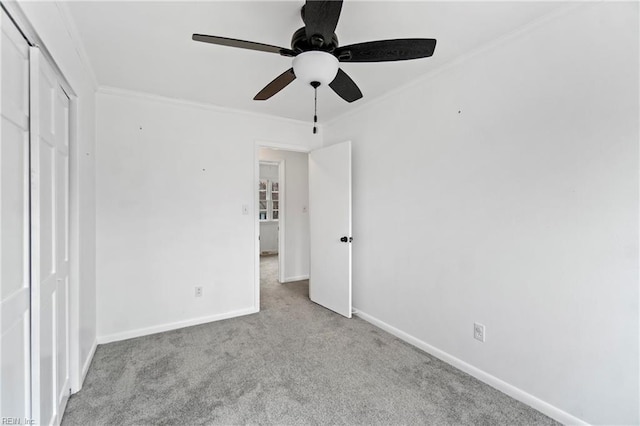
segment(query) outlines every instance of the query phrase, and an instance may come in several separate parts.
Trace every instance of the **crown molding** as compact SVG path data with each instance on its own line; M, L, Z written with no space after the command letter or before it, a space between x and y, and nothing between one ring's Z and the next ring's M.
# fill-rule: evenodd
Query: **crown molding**
M308 122L285 117L255 112L200 102L179 98L168 97L151 93L107 86L99 86L97 92L99 94L124 97L142 100L169 104L212 111L222 113L243 115L249 117L266 119L279 121L297 125L308 126Z

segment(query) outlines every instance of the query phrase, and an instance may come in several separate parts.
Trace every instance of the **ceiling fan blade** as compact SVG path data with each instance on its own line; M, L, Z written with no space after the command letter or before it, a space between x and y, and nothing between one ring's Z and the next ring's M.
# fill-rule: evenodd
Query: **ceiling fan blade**
M261 90L254 98L254 100L266 100L273 96L295 80L296 77L292 68L289 69L277 77Z
M322 37L325 44L329 44L332 39L340 16L342 5L342 0L318 1L320 0L306 0L304 8L304 13L305 31L307 38L313 43L312 37L318 35Z
M336 48L333 54L338 58L340 62L374 62L397 61L416 59L432 56L435 49L436 43L436 39L396 39L392 40L384 40L360 43Z
M354 81L341 69L339 69L337 74L333 81L329 85L333 91L346 101L350 103L355 101L363 97L362 93Z
M292 51L292 50L276 46L259 43L248 41L229 38L200 34L192 34L192 40L202 42L226 46L273 53L279 54L283 56L296 56L296 52Z

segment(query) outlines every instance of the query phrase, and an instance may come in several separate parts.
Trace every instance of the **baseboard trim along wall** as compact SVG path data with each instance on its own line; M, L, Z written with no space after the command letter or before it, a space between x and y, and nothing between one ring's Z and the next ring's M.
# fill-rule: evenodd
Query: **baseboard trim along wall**
M588 423L500 379L449 354L370 315L354 307L353 313L364 320L416 347L453 366L506 394L513 398L530 406L544 414L566 425L588 425Z
M233 311L226 313L192 319L143 328L117 333L100 336L97 339L98 344L102 344L114 342L163 332L207 323L237 317L247 315L259 312L259 308L252 307L251 308Z
M99 341L95 340L94 341L87 357L85 361L84 362L81 374L80 387L75 391L77 392L81 390L85 379L92 361L95 354L97 348L98 342Z
M309 275L307 274L308 275L303 275L290 277L286 277L284 281L285 283L299 281L303 280L307 280L309 279Z

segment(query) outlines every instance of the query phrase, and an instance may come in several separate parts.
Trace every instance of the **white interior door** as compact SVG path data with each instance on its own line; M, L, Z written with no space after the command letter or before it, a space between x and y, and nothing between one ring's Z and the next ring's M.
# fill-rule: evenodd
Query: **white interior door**
M351 145L349 141L310 152L309 158L309 197L310 231L310 299L314 302L351 319L352 301L351 254L351 234L352 230L351 213Z
M0 165L0 326L0 411L2 418L30 418L30 295L29 272L29 81L29 45L1 8L1 19L0 58L1 128Z
M42 56L37 48L30 48L31 74L31 190L32 264L32 416L39 424L59 424L69 395L69 251L68 247L69 209L69 99L63 90L52 68Z

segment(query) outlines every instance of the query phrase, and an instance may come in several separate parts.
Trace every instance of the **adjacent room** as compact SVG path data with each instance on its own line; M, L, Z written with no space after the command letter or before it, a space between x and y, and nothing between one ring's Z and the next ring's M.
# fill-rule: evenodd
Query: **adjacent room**
M290 0L286 1L0 1L1 134L0 165L0 424L235 424L435 424L439 425L640 424L640 83L640 2Z

